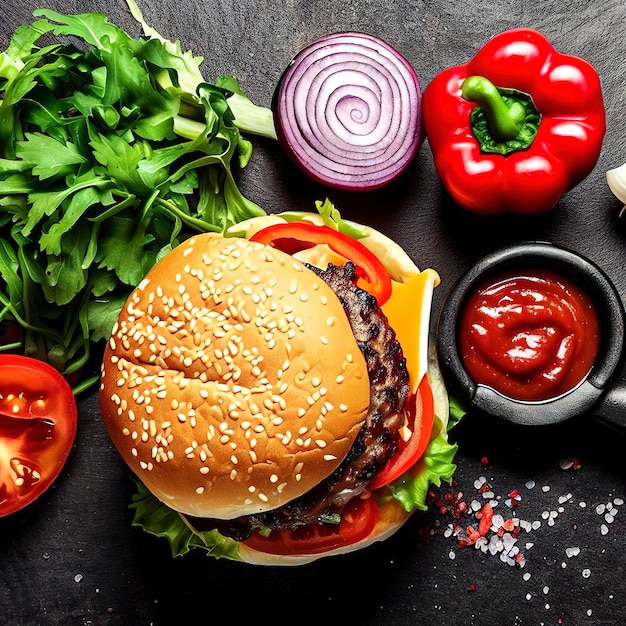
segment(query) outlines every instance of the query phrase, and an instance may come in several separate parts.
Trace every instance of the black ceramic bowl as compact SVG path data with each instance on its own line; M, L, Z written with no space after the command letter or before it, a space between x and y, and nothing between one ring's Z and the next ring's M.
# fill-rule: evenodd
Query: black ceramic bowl
M554 424L591 411L598 405L612 385L623 364L625 323L623 304L612 282L598 266L573 251L546 242L526 242L503 248L485 257L477 263L459 280L444 303L438 326L438 351L441 368L450 392L467 410L476 409L489 415L521 425ZM595 305L600 323L600 344L598 354L587 376L572 390L555 398L539 401L523 401L510 398L483 384L476 384L464 367L458 346L458 322L466 300L483 280L517 267L521 270L549 269L573 281L590 296Z

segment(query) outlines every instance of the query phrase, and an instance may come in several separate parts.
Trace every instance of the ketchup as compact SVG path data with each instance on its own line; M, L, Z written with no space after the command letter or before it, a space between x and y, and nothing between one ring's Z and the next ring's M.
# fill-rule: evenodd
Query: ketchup
M525 401L545 400L556 397L576 387L586 376L593 364L599 348L599 320L590 296L565 277L549 270L513 270L484 282L467 300L461 314L459 330L459 345L465 368L476 383L482 383L513 399Z

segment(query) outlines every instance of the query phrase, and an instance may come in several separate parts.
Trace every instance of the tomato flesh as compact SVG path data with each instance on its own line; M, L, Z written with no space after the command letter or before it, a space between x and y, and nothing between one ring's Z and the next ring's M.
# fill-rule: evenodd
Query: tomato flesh
M345 507L339 524L319 523L313 523L300 527L295 530L272 530L268 536L263 536L257 531L244 543L248 547L261 552L280 555L303 555L318 554L355 543L367 537L375 529L378 518L378 507L375 497L367 495L370 497L355 497Z
M324 225L320 226L306 221L275 224L260 230L251 237L251 241L255 241L272 246L286 253L293 254L320 244L326 244L335 252L355 264L359 278L363 279L363 288L376 297L380 306L390 298L392 287L391 278L388 272L380 260L360 242L345 234Z
M414 465L424 453L430 440L434 418L434 397L427 376L424 376L417 389L417 393L410 395L407 401L405 411L411 435L407 441L401 438L398 442L396 451L381 471L377 473L368 486L371 490L385 486L398 478Z
M60 373L51 366L38 360L20 355L0 355L0 517L8 515L24 507L36 499L54 482L64 465L75 438L77 421L77 409L75 399L71 389Z

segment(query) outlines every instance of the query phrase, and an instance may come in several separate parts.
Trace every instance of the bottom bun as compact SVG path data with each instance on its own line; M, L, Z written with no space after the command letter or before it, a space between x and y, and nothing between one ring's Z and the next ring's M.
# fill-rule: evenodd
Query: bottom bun
M266 553L253 549L242 543L239 546L239 555L244 562L255 565L276 566L294 566L306 564L321 558L354 552L362 549L376 542L385 540L391 536L404 525L411 515L411 512L407 512L399 502L393 498L379 505L379 514L376 526L372 533L365 538L357 542L317 554L303 555L281 555Z

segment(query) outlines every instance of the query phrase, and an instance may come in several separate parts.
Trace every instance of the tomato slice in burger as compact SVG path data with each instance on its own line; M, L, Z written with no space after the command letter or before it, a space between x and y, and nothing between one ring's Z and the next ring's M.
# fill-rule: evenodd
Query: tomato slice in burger
M434 397L427 376L423 376L416 393L409 396L405 410L407 421L407 426L410 430L410 435L407 440L400 438L396 451L381 471L376 474L368 486L369 489L376 489L391 483L398 478L414 465L424 453L430 440L434 418Z
M358 277L363 281L362 287L377 298L380 307L391 295L391 277L381 261L365 246L360 242L345 234L324 225L316 225L306 221L275 224L260 230L252 236L251 240L272 246L285 252L291 254L322 244L328 245L334 252L351 261L355 264Z
M0 355L0 517L10 514L26 506L42 494L58 476L72 447L76 432L77 418L77 407L71 388L59 372L51 366L39 360L19 355Z
M244 543L248 547L261 552L280 555L305 555L318 554L355 543L369 536L376 526L378 519L378 506L374 497L355 497L346 505L339 524L321 523L313 523L300 527L295 530L273 530L266 537L257 531Z

